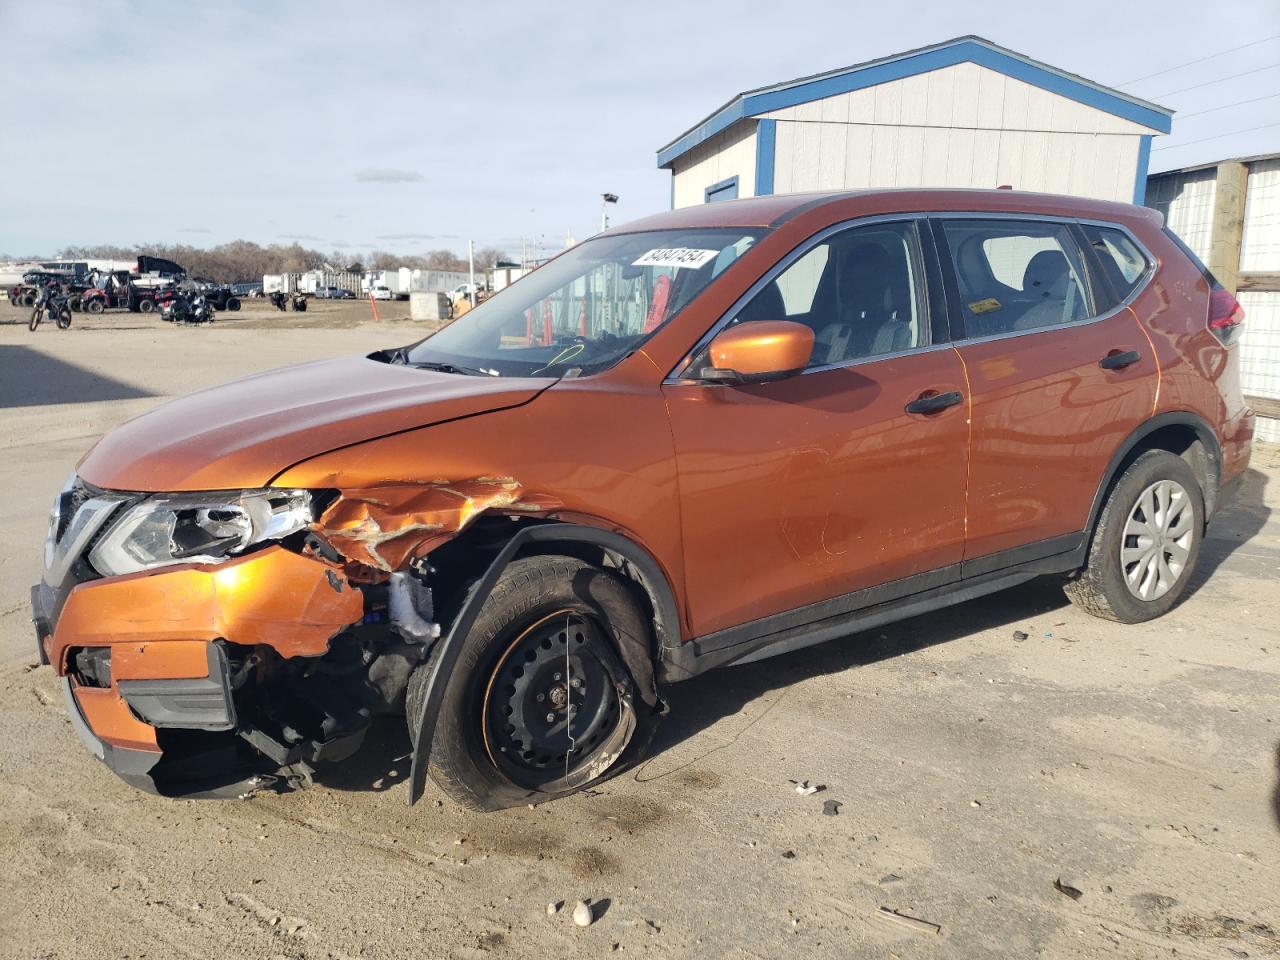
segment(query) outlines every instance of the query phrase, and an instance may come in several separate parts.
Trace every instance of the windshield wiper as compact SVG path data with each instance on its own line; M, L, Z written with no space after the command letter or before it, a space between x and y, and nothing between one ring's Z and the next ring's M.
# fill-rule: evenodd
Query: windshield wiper
M464 366L445 362L434 362L430 361L414 362L406 361L406 365L418 369L424 369L439 372L462 375L495 377L499 375L496 371L487 369Z

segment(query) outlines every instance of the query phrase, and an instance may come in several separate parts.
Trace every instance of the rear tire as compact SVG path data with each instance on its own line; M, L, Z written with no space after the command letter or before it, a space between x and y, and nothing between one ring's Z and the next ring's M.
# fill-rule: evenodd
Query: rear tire
M145 314L149 314L156 310L156 305L153 299L144 299L139 302L138 307L139 312Z
M241 310L241 301L235 297L231 297L226 301L225 308L227 311L234 312Z
M102 301L98 299L94 299L87 302L84 306L85 311L89 314L94 315L98 315L104 313L104 305Z
M1183 459L1167 451L1153 450L1141 454L1115 482L1097 521L1085 566L1075 579L1063 586L1070 601L1096 617L1126 623L1138 623L1161 616L1182 600L1192 578L1205 528L1204 494L1193 470Z
M566 556L538 556L516 560L503 572L466 639L445 690L431 748L429 772L436 784L455 801L474 810L491 811L571 794L624 769L647 746L658 720L642 700L619 654L621 637L646 638L650 630L625 580L614 573ZM410 676L406 705L411 737L418 736L413 723L426 696L427 680L443 645L438 643L431 657Z
M68 307L64 306L59 312L56 317L56 325L58 329L64 330L69 329L72 323L72 312Z

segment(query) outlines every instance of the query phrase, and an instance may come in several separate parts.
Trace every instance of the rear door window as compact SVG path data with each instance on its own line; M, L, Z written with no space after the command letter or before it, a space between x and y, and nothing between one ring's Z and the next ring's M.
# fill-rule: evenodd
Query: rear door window
M1080 255L1067 223L1021 220L942 219L941 223L953 267L965 337L971 338L1000 335L1062 325L1090 317L1096 313Z

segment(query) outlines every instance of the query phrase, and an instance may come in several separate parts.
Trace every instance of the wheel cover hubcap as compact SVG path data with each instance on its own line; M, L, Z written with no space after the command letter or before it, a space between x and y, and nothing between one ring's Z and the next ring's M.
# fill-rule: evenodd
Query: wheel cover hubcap
M1195 512L1188 491L1175 480L1158 480L1146 488L1138 498L1126 521L1119 551L1121 570L1127 587L1132 595L1143 601L1157 600L1169 592L1185 573L1195 535Z

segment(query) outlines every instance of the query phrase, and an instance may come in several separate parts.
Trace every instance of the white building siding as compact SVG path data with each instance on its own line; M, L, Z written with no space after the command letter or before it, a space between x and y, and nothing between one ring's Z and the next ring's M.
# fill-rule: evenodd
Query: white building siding
M1210 253L1214 200L1216 189L1216 168L1211 168L1151 178L1148 182L1145 204L1163 214L1168 225L1198 257L1207 262Z
M1133 196L1141 137L1155 131L972 63L965 63L764 114L777 122L774 190L779 193L838 188L877 188L923 186L992 188L1006 183L1017 189L1062 193L1129 202Z
M756 162L755 120L749 120L736 124L694 148L673 163L673 208L705 203L705 188L734 176L738 176L738 198L754 197Z

